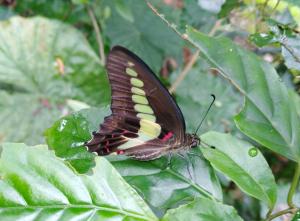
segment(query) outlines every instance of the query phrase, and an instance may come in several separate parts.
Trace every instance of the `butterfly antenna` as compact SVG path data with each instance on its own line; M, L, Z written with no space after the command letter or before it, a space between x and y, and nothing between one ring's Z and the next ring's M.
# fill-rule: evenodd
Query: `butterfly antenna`
M204 115L196 130L194 134L198 134L197 133L205 119L210 110L212 106L215 101L216 98L214 94L211 94L211 95L213 99Z

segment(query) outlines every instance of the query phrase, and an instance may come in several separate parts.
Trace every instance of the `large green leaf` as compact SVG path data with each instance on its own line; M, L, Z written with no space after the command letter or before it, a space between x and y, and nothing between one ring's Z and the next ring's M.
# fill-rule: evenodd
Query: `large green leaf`
M142 199L122 178L105 158L97 157L96 166L93 170L91 175L78 175L61 160L57 158L51 151L47 150L47 146L40 146L30 147L23 144L4 144L0 162L0 212L1 220L11 221L20 220L33 220L37 221L52 220L137 220L158 220Z
M236 138L228 134L224 134L216 132L209 132L201 136L201 139L207 144L215 147L215 149L210 147L202 147L202 151L206 159L208 159L215 168L223 173L236 183L243 191L252 196L267 203L272 209L276 202L277 190L275 181L271 171L265 159L258 149L246 142Z
M201 195L222 200L222 194L220 185L215 173L210 165L201 155L200 150L194 150L194 154L186 156L186 160L175 154L172 158L171 163L169 168L167 157L152 161L144 162L129 159L125 157L111 156L108 158L125 179L155 208L163 211L168 208L173 207L183 202L192 200L196 196ZM82 146L84 141L89 141L91 132L98 129L99 123L103 121L104 116L109 114L108 108L97 109L87 109L63 118L56 122L51 128L47 130L46 135L48 145L55 150L56 154L76 167L77 171L84 172L93 166L90 155Z
M187 28L187 33L191 42L201 50L202 54L206 56L213 65L220 70L221 74L226 78L245 95L245 102L243 110L236 116L235 120L236 124L242 132L263 145L276 152L295 161L300 161L300 119L296 112L295 105L289 95L286 87L271 65L263 61L256 55L241 48L228 39L224 38L211 38L191 28Z
M116 0L112 1L107 1L107 3L112 9L111 17L107 20L105 33L111 41L112 46L118 44L123 45L139 55L143 60L147 61L147 64L157 73L160 69L162 65L164 56L168 55L175 56L180 54L183 43L180 38L169 29L165 28L158 17L154 15L144 1L137 4L136 0L131 0L123 1ZM120 2L122 2L123 12L126 7L126 13L120 13Z
M0 22L0 90L1 94L0 105L0 132L2 140L19 141L25 141L30 144L40 142L42 142L42 132L54 119L59 117L70 111L66 103L67 98L78 99L89 104L108 103L109 99L109 91L104 68L100 66L98 58L89 45L83 35L73 28L58 21L38 17L27 19L19 17L14 17L8 20Z
M181 157L175 154L173 155L169 167L168 164L168 157L163 157L159 159L148 162L141 162L128 159L110 158L111 162L125 179L129 183L136 189L151 206L162 212L169 208L173 208L185 202L188 202L192 200L197 196L204 196L208 198L215 198L221 201L222 199L222 191L217 177L210 165L201 155L200 151L196 150L187 154L185 160Z
M233 207L225 205L221 203L205 198L196 198L194 201L186 205L184 205L178 208L169 210L163 218L162 221L179 221L186 220L209 221L214 221L218 220L227 221L242 221L241 217L237 213L237 212Z

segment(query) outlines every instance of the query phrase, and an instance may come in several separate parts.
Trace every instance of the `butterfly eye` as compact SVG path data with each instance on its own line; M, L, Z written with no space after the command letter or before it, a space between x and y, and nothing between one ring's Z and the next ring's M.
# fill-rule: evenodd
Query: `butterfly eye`
M195 147L199 146L200 142L200 138L196 136L195 135L192 139L191 145L190 146L191 148L195 148Z

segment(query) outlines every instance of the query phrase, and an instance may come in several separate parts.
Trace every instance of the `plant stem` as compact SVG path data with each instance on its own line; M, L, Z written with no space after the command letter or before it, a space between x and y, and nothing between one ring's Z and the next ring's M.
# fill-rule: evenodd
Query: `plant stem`
M294 208L296 207L294 203L293 202L293 197L297 187L299 181L300 175L300 163L297 163L296 171L295 171L291 186L289 190L288 195L287 202L290 208Z
M95 15L91 7L89 6L87 6L87 10L93 26L95 31L97 44L98 44L99 52L100 61L101 65L105 65L105 57L104 48L103 44L102 37L98 23Z
M298 211L293 208L287 208L287 209L279 211L280 212L275 213L272 215L268 215L266 219L266 221L270 221L280 216L290 213L295 213L293 212Z
M175 81L171 86L169 90L170 93L176 92L175 91L179 85L183 80L186 76L195 63L199 55L200 51L201 50L197 50L193 55L187 64L182 71L178 76Z

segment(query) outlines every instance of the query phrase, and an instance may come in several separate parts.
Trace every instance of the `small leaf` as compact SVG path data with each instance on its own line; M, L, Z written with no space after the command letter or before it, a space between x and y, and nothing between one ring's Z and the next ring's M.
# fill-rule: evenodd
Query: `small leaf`
M222 18L228 16L231 11L235 8L237 8L241 6L241 2L238 0L226 0L224 4L223 4L219 13L218 14L218 18Z
M179 207L175 209L168 210L168 211L163 218L162 221L178 221L187 220L208 221L214 221L218 220L227 221L242 221L242 218L238 215L236 210L232 207L223 204L206 198L196 198L193 202Z
M254 33L256 34L251 34L249 38L251 42L253 42L255 44L260 47L271 44L272 43L277 42L277 38L273 35L275 34L269 33Z
M45 135L48 146L54 150L56 155L63 158L64 160L68 162L80 173L84 173L94 166L94 162L95 154L91 153L87 151L84 145L85 142L91 139L91 132L89 131L94 131L98 129L98 120L99 121L109 114L108 108L97 109L92 107L91 109L83 110L79 112L72 114L62 118L54 123L50 128L45 131ZM86 113L96 119L97 121L89 121Z
M121 177L105 158L97 157L96 162L96 166L93 170L91 175L78 175L72 169L67 166L43 145L32 147L27 146L24 144L11 144L3 144L3 150L0 161L0 172L1 176L0 185L0 215L2 220L37 220L35 221L44 220L105 220L109 219L116 220L149 220L153 221L157 219L142 199Z
M276 202L277 192L275 180L267 163L263 156L257 148L253 148L251 144L233 137L232 135L215 132L209 132L201 136L201 139L208 145L215 147L215 149L207 147L201 149L206 159L210 161L214 168L222 172L232 180L246 193L260 200L267 202L270 208L272 208Z
M271 65L263 61L256 55L241 48L226 38L211 38L189 27L188 26L187 32L189 39L194 45L200 49L202 53L213 65L219 69L221 74L233 84L245 97L245 102L243 110L235 117L235 123L242 132L256 141L274 151L294 161L300 161L300 119L296 111L295 104L288 94L288 90Z

